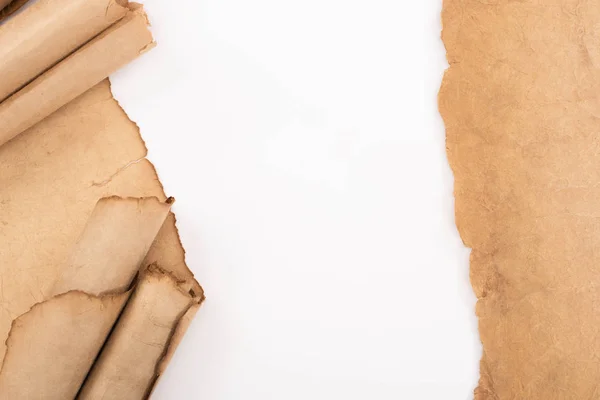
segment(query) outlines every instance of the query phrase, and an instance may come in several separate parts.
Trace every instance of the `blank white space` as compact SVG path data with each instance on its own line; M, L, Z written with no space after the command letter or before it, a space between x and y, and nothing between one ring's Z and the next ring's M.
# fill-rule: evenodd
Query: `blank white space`
M474 314L475 299L468 281L468 253L457 234L453 218L452 175L446 160L443 125L437 111L436 96L446 63L439 35L441 0L406 1L392 0L145 0L158 47L113 76L113 91L132 119L138 123L168 195L176 196L175 210L189 265L206 291L206 301L157 388L154 398L167 400L322 399L408 399L470 399L476 382L480 351Z

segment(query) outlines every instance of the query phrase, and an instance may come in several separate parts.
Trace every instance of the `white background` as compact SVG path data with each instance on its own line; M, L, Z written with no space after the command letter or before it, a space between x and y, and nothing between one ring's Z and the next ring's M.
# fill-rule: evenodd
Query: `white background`
M443 46L439 38L441 1L371 0L145 0L158 47L113 76L113 91L132 119L139 124L167 193L178 198L175 206L188 263L207 292L206 301L156 391L154 399L236 400L241 399L470 399L478 377L479 345L474 314L475 299L468 281L468 253L457 235L453 218L452 176L445 157L443 124L437 112L436 95L446 65Z

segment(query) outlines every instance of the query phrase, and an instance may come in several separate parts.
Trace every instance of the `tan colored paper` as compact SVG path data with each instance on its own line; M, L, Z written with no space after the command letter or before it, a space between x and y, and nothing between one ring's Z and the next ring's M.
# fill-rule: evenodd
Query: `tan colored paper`
M0 146L51 114L138 56L153 46L154 42L147 26L147 18L140 8L133 11L81 48L40 76L0 104ZM20 17L13 20L20 21Z
M13 0L0 0L0 10L2 10L8 6L12 1Z
M108 81L104 81L27 131L0 147L0 243L0 262L3 297L5 301L0 309L0 337L6 337L12 320L24 313L34 304L43 300L52 289L55 281L65 270L61 267L78 239L99 198L115 195L126 197L157 197L162 201L167 200L153 167L145 158L146 150L136 126L130 121L111 95ZM167 218L142 265L157 263L176 276L178 280L185 281L198 298L202 298L202 290L185 264L184 255L171 214Z
M123 198L112 197L102 199L97 203L79 239L74 247L61 276L51 292L50 299L37 304L28 312L16 319L12 326L7 342L7 351L0 373L0 398L6 398L59 400L69 398L74 398L98 354L129 295L128 290L132 280L169 211L172 202L161 203L155 198ZM22 388L27 381L27 390Z
M143 383L148 394L167 364L203 298L203 292L186 265L173 214L169 210L172 200L166 198L153 167L145 158L146 150L137 128L126 116L111 95L108 81L99 82L111 72L153 46L145 15L139 5L123 1L77 0L42 0L0 27L0 95L9 97L0 103L0 317L0 342L9 346L0 345L0 397L60 399L74 397L127 296L126 290L139 267L157 263L176 284L177 292L155 292L164 298L150 298L148 290L145 300L128 303L125 328L118 322L109 342L122 344L128 333L158 334L159 330L145 332L149 302L154 302L168 319L169 335L160 337L161 352L113 352L104 357L120 366L138 362L135 371L147 371L144 376L123 374L121 378L132 383L128 390L134 393ZM94 383L111 380L110 369L99 368ZM69 347L77 338L78 330L83 336L77 346ZM76 314L88 302L90 313ZM185 308L177 301L180 294L185 294ZM17 0L4 10L12 10L21 3ZM113 298L120 299L110 304L104 304Z
M39 0L20 15L0 26L0 102L45 71L56 64L84 44L125 16L128 10L126 1L104 0ZM2 0L0 0L0 10L2 7Z
M0 372L0 396L4 399L33 399L56 400L71 399L75 397L88 371L129 296L129 292L113 295L98 297L77 291L72 291L35 305L29 312L15 320L11 335L7 340L8 351Z
M174 355L177 348L183 339L186 332L196 315L204 299L203 293L200 297L192 291L189 293L199 300L189 308L179 321L168 344L164 357L160 361L157 367L157 376L160 377L166 369L171 360ZM180 287L183 285L179 282Z
M173 277L153 265L142 277L110 338L96 362L77 399L142 399L147 398L160 373L159 369L160 361L165 355L169 344L179 322L187 311L200 301L178 284Z
M600 185L600 89L600 11L597 1L580 0L516 1L444 0L443 37L450 67L445 75L440 94L440 110L446 124L448 157L455 175L456 222L465 244L471 248L471 280L478 299L477 312L483 349L480 383L474 394L477 400L529 399L600 399L600 333Z
M55 295L72 290L79 290L91 294L98 295L109 292L122 292L128 288L139 269L169 212L173 199L168 199L163 203L154 197L146 198L126 198L111 197L101 199L96 205L87 223L83 233L76 244L75 249L68 259L66 267L51 290L49 295Z

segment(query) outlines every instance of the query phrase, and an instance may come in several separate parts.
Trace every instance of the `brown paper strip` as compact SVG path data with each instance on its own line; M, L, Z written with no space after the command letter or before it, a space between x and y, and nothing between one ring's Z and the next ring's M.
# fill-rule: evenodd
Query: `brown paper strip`
M128 10L126 1L104 0L39 0L21 14L0 26L0 102L45 71L59 62L74 51L119 20L124 17ZM2 0L0 0L0 10L2 7Z
M173 277L155 266L151 266L141 279L99 358L96 362L82 389L78 398L87 400L108 398L137 399L147 398L159 374L159 365L166 353L171 339L180 320L190 307L198 303L199 299L183 289Z
M152 36L148 29L146 17L141 8L137 8L83 47L37 78L32 82L0 104L0 146L35 124L39 122L107 77L121 67L134 59L153 46Z
M529 400L600 399L600 205L600 15L597 1L573 0L517 1L444 0L443 37L450 67L445 75L440 94L440 111L446 124L448 157L455 176L456 222L463 241L471 249L471 282L478 298L477 312L483 349L480 383L474 395L477 400L525 399Z

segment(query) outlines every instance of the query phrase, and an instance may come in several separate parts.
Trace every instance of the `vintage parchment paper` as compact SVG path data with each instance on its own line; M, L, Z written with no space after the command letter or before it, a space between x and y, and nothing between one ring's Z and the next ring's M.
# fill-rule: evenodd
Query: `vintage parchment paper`
M444 77L439 99L440 111L446 124L448 157L455 176L456 222L463 241L471 249L471 280L478 299L477 312L483 349L480 381L474 397L479 400L600 399L600 23L600 2L586 0L510 1L444 0L443 19L443 37L450 66Z
M174 199L166 197L153 166L146 159L146 149L136 125L129 120L111 94L107 75L154 46L145 15L138 4L111 0L41 0L0 27L0 75L0 94L5 97L0 107L0 398L44 399L101 398L114 381L115 371L119 371L119 398L146 398L170 359L203 298L203 291L186 265L173 214L168 212ZM138 338L152 346L139 346ZM86 393L79 393L85 381ZM78 33L64 34L70 29Z
M0 371L0 397L11 399L31 398L40 399L66 399L75 397L129 297L131 285L148 250L165 220L171 206L171 201L162 203L156 198L125 198L111 197L101 199L96 205L64 266L58 268L62 271L45 300L34 305L30 310L13 321L7 342L7 350Z
M143 274L141 280L121 316L118 324L105 346L100 357L95 363L79 395L78 399L103 399L108 398L139 399L148 397L154 385L154 381L160 374L159 363L167 351L165 344L169 342L184 314L198 303L194 297L178 283L176 278L152 264Z
M96 296L79 291L71 291L34 305L31 310L16 319L7 343L9 347L0 376L0 395L5 399L74 399L85 377L116 320L129 297L129 292Z
M0 314L0 336L7 337L13 320L25 313L34 305L63 290L74 289L73 285L56 284L57 279L78 277L69 266L74 246L79 240L88 220L95 217L93 211L99 198L117 195L124 197L156 197L162 201L167 201L153 167L145 158L146 150L137 129L112 97L108 81L103 81L80 97L0 148L0 211L2 228L0 232L0 257L2 300ZM157 264L177 281L177 287L189 294L195 311L202 298L202 290L185 264L184 253L180 243L172 214L165 214L166 219L141 265ZM171 345L179 341L183 332L177 330L178 320L173 325L173 334L161 344L162 356L167 357L172 349ZM152 368L159 370L162 359L153 360ZM92 277L99 270L95 268L88 272ZM93 249L82 253L90 255L98 251ZM140 261L134 253L128 259ZM105 231L99 228L96 238ZM133 248L127 245L123 250Z
M105 78L155 45L148 29L147 17L140 7L132 5L132 10L128 11L122 19L115 23L22 88L0 103L0 145L6 142L49 115ZM27 55L17 58L22 62L29 62ZM4 92L9 92L18 85L11 85ZM28 9L23 15L28 16L32 9ZM23 79L17 79L17 83L20 84ZM16 18L12 21L18 21L22 18Z
M125 16L130 10L127 3L107 0L41 0L32 5L17 18L13 18L0 25L0 67L0 101L2 101L47 70L57 64L83 45Z

